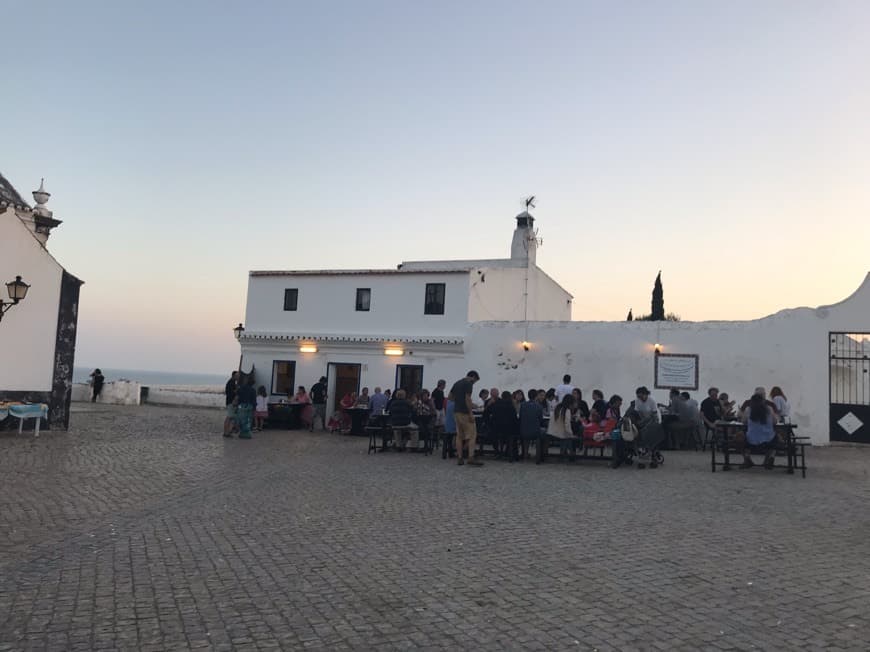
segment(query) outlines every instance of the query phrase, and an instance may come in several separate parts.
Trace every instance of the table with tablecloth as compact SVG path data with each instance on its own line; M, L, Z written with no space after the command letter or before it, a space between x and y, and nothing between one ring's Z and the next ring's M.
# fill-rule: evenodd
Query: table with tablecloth
M21 435L23 428L24 420L30 418L36 419L34 430L35 436L39 435L40 426L42 418L47 418L48 412L48 407L46 404L36 403L33 404L27 403L9 402L11 403L0 403L0 422L11 416L19 419L19 426L18 431Z

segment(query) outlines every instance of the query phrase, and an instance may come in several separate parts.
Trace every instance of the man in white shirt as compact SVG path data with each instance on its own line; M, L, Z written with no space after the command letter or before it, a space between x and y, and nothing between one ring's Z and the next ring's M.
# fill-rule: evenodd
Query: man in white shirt
M571 383L571 376L566 373L563 377L563 383L556 388L556 398L559 403L561 403L562 399L565 395L569 395L573 393L574 387Z
M638 416L638 427L641 429L651 422L659 422L659 412L657 403L651 396L649 390L645 386L637 387L636 394L636 399L631 403L634 410Z

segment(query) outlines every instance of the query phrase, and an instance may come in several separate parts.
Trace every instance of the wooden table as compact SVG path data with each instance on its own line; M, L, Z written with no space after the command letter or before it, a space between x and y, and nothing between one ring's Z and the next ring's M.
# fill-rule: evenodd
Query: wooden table
M366 436L365 427L366 422L371 410L367 407L357 406L344 409L351 416L351 428L348 434L359 436Z
M802 471L802 476L806 477L806 465L804 448L809 444L809 437L798 437L795 433L797 426L790 423L775 423L774 429L778 439L775 448L786 452L787 463L786 468L788 474L793 474L796 468ZM723 471L731 471L730 453L737 434L741 433L745 434L747 426L741 421L720 421L714 423L715 430L713 443L711 447L711 471L715 472L717 466L721 466ZM717 448L720 443L722 447L723 461L718 462L716 458Z

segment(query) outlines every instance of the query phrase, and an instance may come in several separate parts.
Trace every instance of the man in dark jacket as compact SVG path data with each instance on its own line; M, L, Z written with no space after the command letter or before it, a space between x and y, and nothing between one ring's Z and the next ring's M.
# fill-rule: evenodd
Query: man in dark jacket
M535 389L530 389L527 394L528 400L524 402L520 405L519 416L519 425L522 450L522 457L526 458L528 454L529 441L538 441L541 435L544 417L543 403L539 398L539 391ZM514 456L510 459L514 462Z
M511 448L519 431L519 424L516 410L510 392L504 391L499 398L492 406L490 437L497 453L501 454L507 451L512 460L515 453Z
M403 389L399 389L395 393L389 407L390 419L390 425L393 431L393 435L395 439L394 444L397 450L401 451L405 451L405 438L406 434L410 433L412 448L417 448L419 437L417 426L411 422L414 415L413 406L406 400L406 393Z

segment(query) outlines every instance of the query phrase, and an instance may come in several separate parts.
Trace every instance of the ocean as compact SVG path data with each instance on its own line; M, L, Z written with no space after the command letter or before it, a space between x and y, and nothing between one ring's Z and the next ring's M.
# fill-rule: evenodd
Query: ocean
M207 374L145 370L119 369L100 367L107 382L123 379L138 382L144 385L166 385L211 386L223 387L229 377L215 374ZM75 366L73 380L76 384L89 382L89 377L94 368Z

